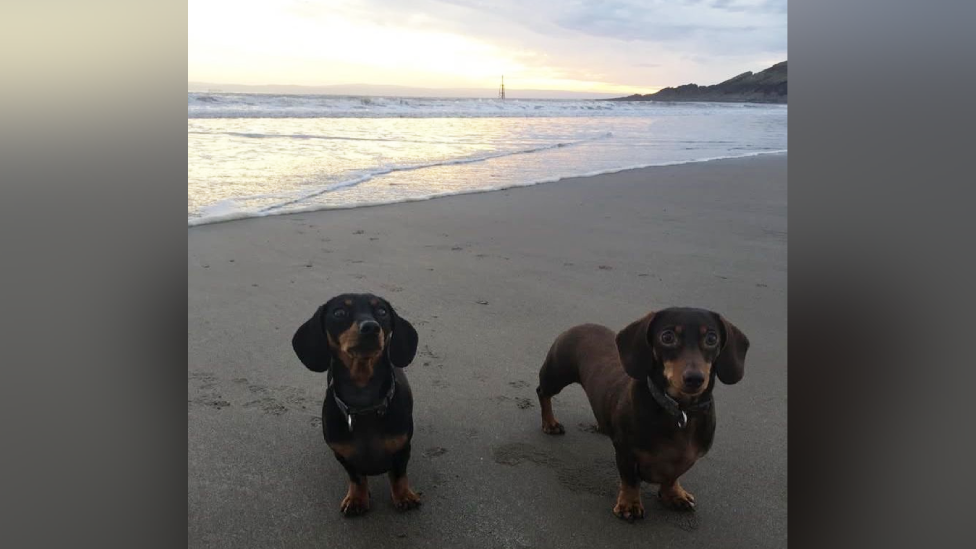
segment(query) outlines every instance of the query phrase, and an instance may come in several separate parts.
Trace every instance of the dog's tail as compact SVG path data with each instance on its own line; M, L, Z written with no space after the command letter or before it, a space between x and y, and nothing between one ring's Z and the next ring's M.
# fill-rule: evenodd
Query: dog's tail
M559 394L563 388L571 384L580 382L579 372L574 360L566 360L559 351L560 343L564 338L562 334L554 341L547 354L539 373L539 384L536 389L537 395L541 398L547 398Z

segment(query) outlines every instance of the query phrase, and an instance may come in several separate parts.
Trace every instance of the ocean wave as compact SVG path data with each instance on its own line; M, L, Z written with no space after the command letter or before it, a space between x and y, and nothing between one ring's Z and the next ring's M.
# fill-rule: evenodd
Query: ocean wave
M187 220L190 227L248 218L329 210L349 209L429 200L442 197L489 192L556 182L576 178L613 174L636 169L679 165L788 153L787 149L757 151L735 155L726 155L695 159L638 164L615 168L593 171L565 176L528 181L496 186L476 188L417 196L405 196L390 200L373 202L367 204L337 205L311 204L307 206L281 210L281 206L253 211L249 211L235 208L232 200L225 200L206 209L204 214ZM354 179L347 182L346 186L363 182ZM291 200L288 204L294 204L302 200ZM419 165L411 169L421 169ZM328 190L317 193L323 195ZM314 194L308 197L318 196Z
M245 132L189 130L187 134L208 135L224 135L255 139L297 139L301 140L308 139L348 141L377 142L410 143L449 145L483 145L488 143L472 141L465 141L423 140L399 138L368 138L310 134L288 134Z
M411 171L443 166L467 164L481 162L498 158L534 153L552 149L572 146L612 137L612 131L600 135L571 142L563 142L511 151L504 151L427 163L404 166L395 166L372 170L348 180L330 184L288 200L262 208L260 212L265 213L311 199L336 190L357 185L370 180L376 177L393 173Z
M727 109L739 109L744 104L716 103L616 102L599 100L450 99L305 95L220 94L189 92L188 97L188 118L415 118L560 117L675 116ZM749 107L777 112L786 107L782 105L749 105Z

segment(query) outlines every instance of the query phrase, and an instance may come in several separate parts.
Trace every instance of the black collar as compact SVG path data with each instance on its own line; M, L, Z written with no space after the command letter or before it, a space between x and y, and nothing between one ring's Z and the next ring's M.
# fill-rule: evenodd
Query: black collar
M711 394L693 404L683 406L664 392L654 384L649 375L647 378L647 385L650 392L655 401L666 411L677 420L677 424L678 428L684 428L687 423L687 412L706 411L712 404L712 398Z
M391 364L389 388L382 399L378 403L363 407L357 408L350 407L340 399L337 392L334 387L334 379L330 368L328 372L328 382L327 391L331 390L337 407L346 419L349 430L353 430L354 417L360 415L370 413L374 413L382 417L386 412L394 396L396 388L396 380L395 373Z
M390 365L390 382L389 387L383 398L377 403L369 406L358 408L353 408L349 406L340 399L337 392L334 387L334 381L331 364L327 374L327 393L331 390L337 407L346 419L350 433L353 429L354 419L355 416L370 413L375 413L381 417L385 414L394 396L396 388L396 382L395 367L389 355L389 345L392 340L392 330L385 344L386 350L386 356L387 360Z

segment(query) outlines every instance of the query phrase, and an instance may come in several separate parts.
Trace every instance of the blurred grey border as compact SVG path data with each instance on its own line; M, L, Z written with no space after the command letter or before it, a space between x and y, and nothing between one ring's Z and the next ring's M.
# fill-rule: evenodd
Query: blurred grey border
M3 536L8 547L91 545L103 547L174 547L183 544L185 443L181 390L184 366L185 220L186 143L184 122L187 39L187 4L95 1L7 2L0 4L0 140L0 224L3 243L3 355L4 491Z
M791 394L791 542L806 547L885 547L956 546L968 527L962 516L972 479L963 445L970 445L972 428L965 409L973 371L971 354L962 350L972 343L972 223L973 97L976 60L972 28L976 15L975 2L831 1L794 2L789 7L791 94L789 194Z
M8 30L0 39L0 181L3 189L0 216L4 246L4 425L7 429L3 531L18 547L90 541L102 546L169 546L182 543L184 448L180 379L182 375L186 148L183 119L187 10L185 4L63 1L0 6ZM972 475L966 465L972 430L966 408L971 377L972 273L972 147L975 2L817 1L789 5L791 87L790 214L793 409L791 539L798 546L821 547L957 545L968 527L963 515Z

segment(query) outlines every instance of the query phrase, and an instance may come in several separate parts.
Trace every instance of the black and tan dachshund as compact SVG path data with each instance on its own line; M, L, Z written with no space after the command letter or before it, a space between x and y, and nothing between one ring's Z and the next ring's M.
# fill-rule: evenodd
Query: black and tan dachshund
M716 414L712 394L716 377L727 385L737 383L743 377L745 356L749 346L748 337L719 314L702 309L671 308L648 314L616 334L606 327L592 324L576 326L558 336L550 349L539 374L538 395L542 412L542 430L550 435L566 432L553 415L551 398L572 382L581 384L589 400L600 431L612 439L620 481L618 496L613 512L617 517L632 521L645 516L640 494L641 481L660 485L658 495L667 506L683 510L694 510L695 498L680 485L678 478L711 448L716 426Z
M322 411L322 424L325 441L350 477L348 491L339 508L346 517L366 513L370 507L370 493L367 482L367 476L388 473L393 503L400 510L414 509L420 505L420 498L408 485L407 470L413 433L412 394L403 370L414 360L419 337L410 323L398 315L387 300L369 294L344 294L333 298L319 308L296 332L292 341L293 349L305 366L316 372L328 372L328 385Z

